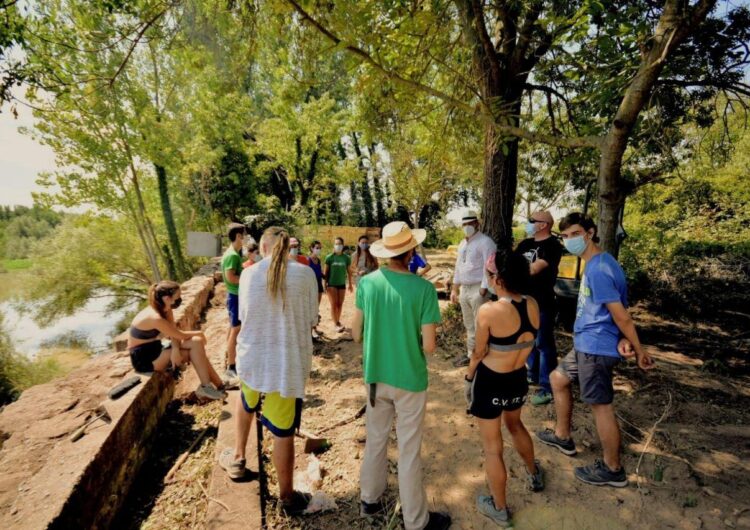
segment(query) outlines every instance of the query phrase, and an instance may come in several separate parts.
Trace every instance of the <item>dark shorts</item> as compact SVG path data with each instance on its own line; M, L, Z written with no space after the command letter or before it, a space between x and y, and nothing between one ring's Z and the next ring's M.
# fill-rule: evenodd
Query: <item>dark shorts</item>
M317 281L318 289L318 293L324 293L325 291L324 287L323 286L322 279L318 278Z
M613 369L620 361L619 357L587 354L573 349L562 359L556 370L564 375L573 382L578 382L580 387L581 400L588 404L611 404L614 398L613 379Z
M525 366L511 372L500 373L492 370L480 362L474 377L472 388L472 401L469 411L473 416L483 419L496 419L505 411L513 411L518 409L524 404L528 392L527 371Z
M239 318L238 305L238 295L227 293L227 309L230 321L231 327L237 327L241 325Z
M153 362L161 355L163 348L161 341L157 340L140 345L130 349L130 357L133 368L138 372L145 373L154 371Z
M344 285L338 286L332 285L328 285L328 288L332 289L345 290L346 290L346 286Z

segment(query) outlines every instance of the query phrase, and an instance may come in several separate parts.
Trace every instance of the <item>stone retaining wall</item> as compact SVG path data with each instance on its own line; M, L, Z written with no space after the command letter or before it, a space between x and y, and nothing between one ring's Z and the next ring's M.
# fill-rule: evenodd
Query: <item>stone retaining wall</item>
M174 392L174 379L164 374L140 375L141 383L115 402L105 397L109 389L121 381L134 375L127 351L98 356L64 378L28 389L16 402L6 407L0 415L0 529L77 528L107 528L110 521L124 501L130 485L146 456L155 428ZM183 305L174 313L178 326L185 330L197 328L214 286L213 276L197 276L182 284ZM83 438L73 443L68 435L88 418L91 410L100 404L104 405L113 420L108 425L99 420L91 425Z

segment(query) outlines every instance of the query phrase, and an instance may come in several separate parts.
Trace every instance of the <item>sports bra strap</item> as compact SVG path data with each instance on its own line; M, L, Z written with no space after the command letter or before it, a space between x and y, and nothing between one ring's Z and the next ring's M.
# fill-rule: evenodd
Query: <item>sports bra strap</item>
M502 352L506 352L515 351L535 346L535 340L525 341L525 342L510 344L503 345L491 343L488 344L489 349L495 351Z

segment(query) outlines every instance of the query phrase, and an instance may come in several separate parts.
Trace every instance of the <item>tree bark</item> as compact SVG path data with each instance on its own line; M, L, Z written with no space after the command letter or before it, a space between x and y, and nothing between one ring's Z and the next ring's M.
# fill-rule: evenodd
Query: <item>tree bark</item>
M188 272L188 268L184 260L180 242L175 223L170 201L167 177L165 168L158 164L154 164L156 173L161 207L168 235L170 252L168 254L167 262L170 267L170 274L173 280L181 280Z
M361 184L361 192L364 214L364 222L365 226L372 227L375 223L373 211L372 195L370 189L367 169L364 165L364 158L358 140L356 133L353 132L351 136L353 145L358 162L358 166L362 177Z

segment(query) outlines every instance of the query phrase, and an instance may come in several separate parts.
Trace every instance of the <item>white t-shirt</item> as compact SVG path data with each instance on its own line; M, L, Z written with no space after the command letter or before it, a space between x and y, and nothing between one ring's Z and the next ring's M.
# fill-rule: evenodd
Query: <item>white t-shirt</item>
M479 232L468 239L464 238L459 245L453 280L454 284L465 285L481 284L481 288L487 288L487 279L484 273L484 266L487 260L496 250L496 246L494 242L490 237L483 233Z
M304 398L305 385L311 369L313 348L311 329L318 321L318 290L314 271L309 267L290 260L287 264L286 287L286 303L284 307L280 295L273 299L267 289L267 274L272 260L267 257L241 273L239 288L239 315L242 325L237 341L237 368L240 379L254 390L265 393L278 392L284 397Z

